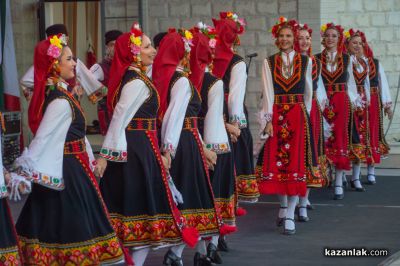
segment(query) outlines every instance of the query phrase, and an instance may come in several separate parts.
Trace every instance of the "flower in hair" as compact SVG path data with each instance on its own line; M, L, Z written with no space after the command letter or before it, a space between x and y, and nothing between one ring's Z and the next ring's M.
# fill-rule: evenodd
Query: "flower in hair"
M49 37L48 39L50 43L50 46L48 47L47 54L48 55L56 59L61 55L62 47L63 45L67 45L67 39L65 35L64 34L60 34L58 35L54 35Z

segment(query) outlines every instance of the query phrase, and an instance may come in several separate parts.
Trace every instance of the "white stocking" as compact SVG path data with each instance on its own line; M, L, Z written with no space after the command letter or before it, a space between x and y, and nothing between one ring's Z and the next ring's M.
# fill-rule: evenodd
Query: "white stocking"
M360 188L362 187L361 184L359 177L360 177L361 165L360 163L353 163L353 169L352 180L356 188Z
M293 219L294 219L295 210L298 199L298 196L288 196L288 207L287 211L286 218ZM295 225L293 221L289 220L285 220L285 228L291 230L295 229Z
M144 248L140 249L132 251L131 255L134 262L135 266L141 266L143 265L150 250L150 248Z
M342 181L343 173L344 171L340 169L336 169L335 178L335 194L343 194L343 185Z

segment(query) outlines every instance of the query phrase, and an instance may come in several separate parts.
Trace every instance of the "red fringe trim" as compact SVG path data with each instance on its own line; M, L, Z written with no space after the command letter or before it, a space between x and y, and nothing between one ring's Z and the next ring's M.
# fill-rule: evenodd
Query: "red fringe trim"
M189 247L194 248L197 244L199 237L198 229L190 227L186 227L182 229L182 238L183 240Z
M220 227L220 235L225 236L223 235L227 235L233 233L237 231L237 227L235 226L230 226L225 224Z
M299 196L304 197L306 194L307 189L306 182L291 182L267 181L262 181L260 182L259 183L259 190L261 194L275 194L293 196Z
M244 208L240 207L238 207L236 211L236 216L239 216L237 217L241 216L245 216L247 213L247 212Z

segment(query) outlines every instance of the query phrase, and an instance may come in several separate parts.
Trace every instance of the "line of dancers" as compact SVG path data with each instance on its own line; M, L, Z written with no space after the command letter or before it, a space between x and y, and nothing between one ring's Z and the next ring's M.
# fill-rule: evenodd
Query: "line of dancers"
M360 180L361 162L368 165L367 183L376 184L374 167L389 150L383 134L383 112L392 118L389 89L382 65L374 57L363 32L352 29L345 32L341 26L329 23L321 27L324 51L314 56L311 52L312 31L307 25L281 17L271 30L279 52L265 59L262 66L262 108L258 114L262 147L254 168L253 144L245 101L247 74L245 61L235 52L247 24L234 12L221 12L219 19L213 19L214 27L200 22L191 29L170 29L155 36L154 45L136 22L129 32L111 31L106 34L107 53L104 60L88 70L79 59L75 59L68 45L68 32L64 25L56 24L46 30L48 38L38 43L35 49L33 66L23 78L24 93L29 101L29 126L35 137L15 163L11 171L0 175L0 227L0 265L105 265L123 262L128 265L143 265L151 249L167 248L162 265L183 265L182 255L186 246L196 249L194 265L222 264L221 251L229 251L227 235L237 230L236 218L247 213L238 202L256 202L261 194L277 194L280 202L277 224L287 236L295 233L295 211L297 206L299 222L310 221L306 210L313 207L308 200L310 188L319 188L334 183L334 200L344 199L343 181L344 171L354 167L350 185L357 191L365 191ZM85 134L86 120L79 99L84 91L98 107L101 130L105 136L99 156L96 160ZM14 228L5 197L20 199L22 194L29 194ZM334 181L329 170L335 169Z

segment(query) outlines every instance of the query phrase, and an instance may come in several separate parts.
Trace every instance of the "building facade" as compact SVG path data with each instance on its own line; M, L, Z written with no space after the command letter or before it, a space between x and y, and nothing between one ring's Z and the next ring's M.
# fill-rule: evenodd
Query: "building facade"
M385 69L390 83L393 101L395 100L398 84L400 69L400 0L253 0L139 0L135 1L127 0L105 0L106 13L111 19L106 22L105 29L118 28L126 31L129 23L119 21L118 17L124 17L129 20L128 12L137 12L142 19L143 28L148 35L152 36L161 31L165 31L170 27L185 27L190 28L200 21L211 24L211 17L217 17L220 11L233 11L246 19L247 25L245 34L241 36L241 46L238 52L243 56L255 52L259 55L252 62L249 73L246 103L249 108L251 129L255 136L258 129L255 115L257 111L261 94L261 67L263 59L277 51L269 30L280 16L297 19L302 23L308 23L313 29L313 52L317 54L321 50L319 31L320 25L331 21L340 24L346 28L351 27L358 28L364 31L373 48L375 55L379 58ZM38 24L36 15L37 1L33 0L12 0L11 4L18 71L20 77L32 63L34 46L38 40ZM400 136L400 111L396 110L387 138L390 143ZM94 108L88 106L89 116L95 118Z

